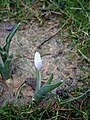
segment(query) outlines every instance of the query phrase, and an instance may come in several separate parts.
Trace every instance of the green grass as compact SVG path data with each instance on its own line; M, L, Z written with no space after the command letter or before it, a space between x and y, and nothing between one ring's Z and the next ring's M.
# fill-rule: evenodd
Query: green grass
M12 18L18 21L26 21L32 18L29 16L35 16L34 8L38 9L39 18L43 20L43 18L41 15L43 11L47 12L52 11L56 11L61 13L61 16L59 17L56 15L60 21L60 28L65 23L68 18L69 18L69 20L63 29L61 35L63 39L64 35L64 32L67 32L70 40L70 42L73 46L77 48L77 53L80 55L81 59L80 63L81 61L82 66L80 66L82 70L90 72L89 60L90 58L90 9L90 0L45 0L41 1L37 0L34 0L34 2L27 0L26 4L21 0L15 0L17 1L12 0L11 4L9 0L1 0L0 3L1 1L0 19L1 21L5 19L12 19ZM44 120L48 119L53 120L67 120L72 119L89 120L90 118L90 91L87 90L90 89L90 88L89 84L88 86L80 86L80 88L75 88L77 89L73 90L74 95L73 96L71 92L72 97L74 97L77 99L67 98L60 96L60 97L55 95L51 97L47 100L43 102L47 102L43 104L42 105L42 101L38 106L32 101L27 105L18 106L14 105L6 104L1 107L0 108L0 120L5 120L3 119L10 120L14 120L12 119L19 120ZM89 73L86 77L86 74L82 80L88 83L90 83L90 77Z
M27 105L21 105L21 106L10 104L5 103L0 109L0 120L5 120L3 119L10 120L14 120L12 119L19 120L25 120L23 119L30 120L28 119L35 120L48 120L46 119L55 120L53 119L60 120L64 119L66 120L71 118L75 119L88 120L90 116L90 109L88 105L90 101L90 94L89 96L90 92L90 89L85 92L78 95L72 96L75 98L70 98L69 101L67 97L67 99L62 97L62 99L58 96L53 94L48 98L44 99L43 101L38 104L37 104L33 101L32 101Z
M33 14L33 12L31 8L31 6L32 0L26 0L28 1L22 0L0 0L0 8L1 6L0 10L1 8L0 13L0 19L1 21L4 20L14 19L18 21L23 20L21 21L25 20L24 21L31 18L28 18L28 16L31 17L29 15Z

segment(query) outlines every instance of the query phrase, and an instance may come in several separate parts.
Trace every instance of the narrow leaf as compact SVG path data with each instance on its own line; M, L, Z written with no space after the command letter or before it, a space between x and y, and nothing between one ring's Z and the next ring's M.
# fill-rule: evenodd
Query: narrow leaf
M3 47L4 50L8 52L9 51L10 43L12 38L16 32L18 28L20 25L20 23L18 23L12 30L9 34L6 39L6 42L4 46Z
M43 85L50 84L52 82L53 78L53 73L52 73L45 84Z
M57 87L62 84L62 80L58 80L57 82L51 84L47 84L43 86L36 92L34 96L35 96L36 101L41 101L39 100L43 99L43 96L44 98L46 94Z
M11 54L7 59L5 63L5 68L9 68L10 67L10 63L13 57L13 54Z
M6 80L10 78L10 63L13 57L13 55L10 55L7 59L4 65L5 66L0 65L0 71L4 80Z

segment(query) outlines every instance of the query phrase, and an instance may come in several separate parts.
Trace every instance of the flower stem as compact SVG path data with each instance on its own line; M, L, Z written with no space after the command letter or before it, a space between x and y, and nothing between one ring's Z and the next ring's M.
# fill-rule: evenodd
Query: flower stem
M41 85L41 72L36 69L36 92L40 89Z

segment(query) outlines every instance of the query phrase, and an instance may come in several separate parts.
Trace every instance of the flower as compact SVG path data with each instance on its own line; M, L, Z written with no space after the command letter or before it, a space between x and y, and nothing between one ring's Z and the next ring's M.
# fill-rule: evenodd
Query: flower
M41 57L39 52L37 52L35 53L34 62L35 66L37 70L40 70L42 66L42 62Z

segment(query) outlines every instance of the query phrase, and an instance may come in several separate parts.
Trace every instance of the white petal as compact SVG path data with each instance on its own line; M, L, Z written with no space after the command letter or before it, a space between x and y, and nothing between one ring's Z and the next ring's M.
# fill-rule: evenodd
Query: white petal
M40 70L42 66L42 62L41 57L39 52L36 52L35 55L34 60L35 66L37 70Z

